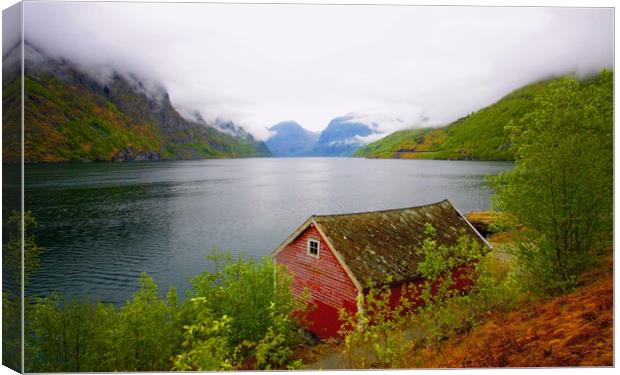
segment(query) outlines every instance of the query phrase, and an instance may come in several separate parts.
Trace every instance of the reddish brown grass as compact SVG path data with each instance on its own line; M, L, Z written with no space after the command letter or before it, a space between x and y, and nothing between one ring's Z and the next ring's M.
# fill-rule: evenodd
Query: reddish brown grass
M493 221L495 217L494 216L495 213L491 211L472 211L470 212L469 212L465 215L469 221L481 221L489 223Z
M482 367L545 367L568 366L613 366L613 283L612 270L613 264L609 261L602 271L587 275L584 281L585 285L573 293L535 304L528 305L509 313L499 313L493 314L469 334L456 337L446 343L438 350L428 350L422 354L423 367L435 368Z

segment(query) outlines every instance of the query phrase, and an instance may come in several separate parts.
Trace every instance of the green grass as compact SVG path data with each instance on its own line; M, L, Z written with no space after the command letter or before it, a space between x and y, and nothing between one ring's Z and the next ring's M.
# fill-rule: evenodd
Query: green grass
M357 150L355 154L357 156L362 156L382 158L390 158L396 150L400 149L405 145L407 141L414 139L424 130L420 129L408 129L406 130L402 130L395 132L384 138L369 144Z

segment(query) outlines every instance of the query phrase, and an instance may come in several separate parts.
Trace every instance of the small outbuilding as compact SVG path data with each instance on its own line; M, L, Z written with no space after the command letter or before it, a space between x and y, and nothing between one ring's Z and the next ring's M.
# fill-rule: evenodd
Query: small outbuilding
M417 268L421 256L416 250L423 245L425 224L430 223L437 231L437 242L448 246L456 244L463 233L484 247L490 247L488 243L460 212L447 200L417 207L358 213L311 216L281 245L271 254L276 263L286 265L293 278L293 293L300 294L306 289L310 292L310 302L317 307L308 313L309 330L324 338L337 336L341 324L338 317L341 307L352 313L357 311L358 296L363 297L367 291L365 287L366 280L384 280L390 275L393 296L399 296L404 285L424 282Z

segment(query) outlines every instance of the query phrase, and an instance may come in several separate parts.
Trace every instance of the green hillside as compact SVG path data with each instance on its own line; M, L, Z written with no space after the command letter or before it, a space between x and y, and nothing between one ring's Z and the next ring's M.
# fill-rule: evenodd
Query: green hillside
M25 129L24 160L29 162L92 161L146 160L270 156L270 152L263 142L256 142L250 135L243 138L233 136L210 127L187 120L181 116L171 104L167 93L161 91L159 97L153 99L120 76L103 85L70 68L62 67L62 75L55 71L30 71L25 77ZM19 127L9 124L19 124L18 111L9 111L4 117L4 134L3 157L5 162L19 162ZM19 78L3 83L4 98L9 102L13 96L19 96Z
M513 155L510 145L509 135L503 128L512 121L519 119L535 107L533 99L553 80L549 80L531 84L514 91L493 104L456 121L444 127L438 128L412 129L399 131L389 135L384 138L358 149L354 155L371 158L405 158L488 160L513 160ZM596 84L596 79L588 79L582 84Z

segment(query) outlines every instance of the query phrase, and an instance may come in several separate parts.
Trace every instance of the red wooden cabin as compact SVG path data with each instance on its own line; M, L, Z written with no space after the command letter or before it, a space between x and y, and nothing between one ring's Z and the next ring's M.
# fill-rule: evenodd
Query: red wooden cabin
M393 297L399 296L403 285L418 284L424 281L416 268L421 258L415 250L423 245L425 224L430 223L437 231L437 243L448 245L456 244L463 231L482 246L490 247L486 241L467 220L447 199L437 203L416 207L372 212L332 215L315 215L306 220L272 255L276 263L286 265L293 278L293 292L300 295L306 287L310 293L310 302L317 306L308 315L311 331L324 338L336 336L340 327L338 312L343 307L353 313L357 310L358 297L364 297L366 280L385 280L389 275L392 281L390 285ZM398 303L398 299L394 297L392 303ZM463 270L454 270L457 274Z

